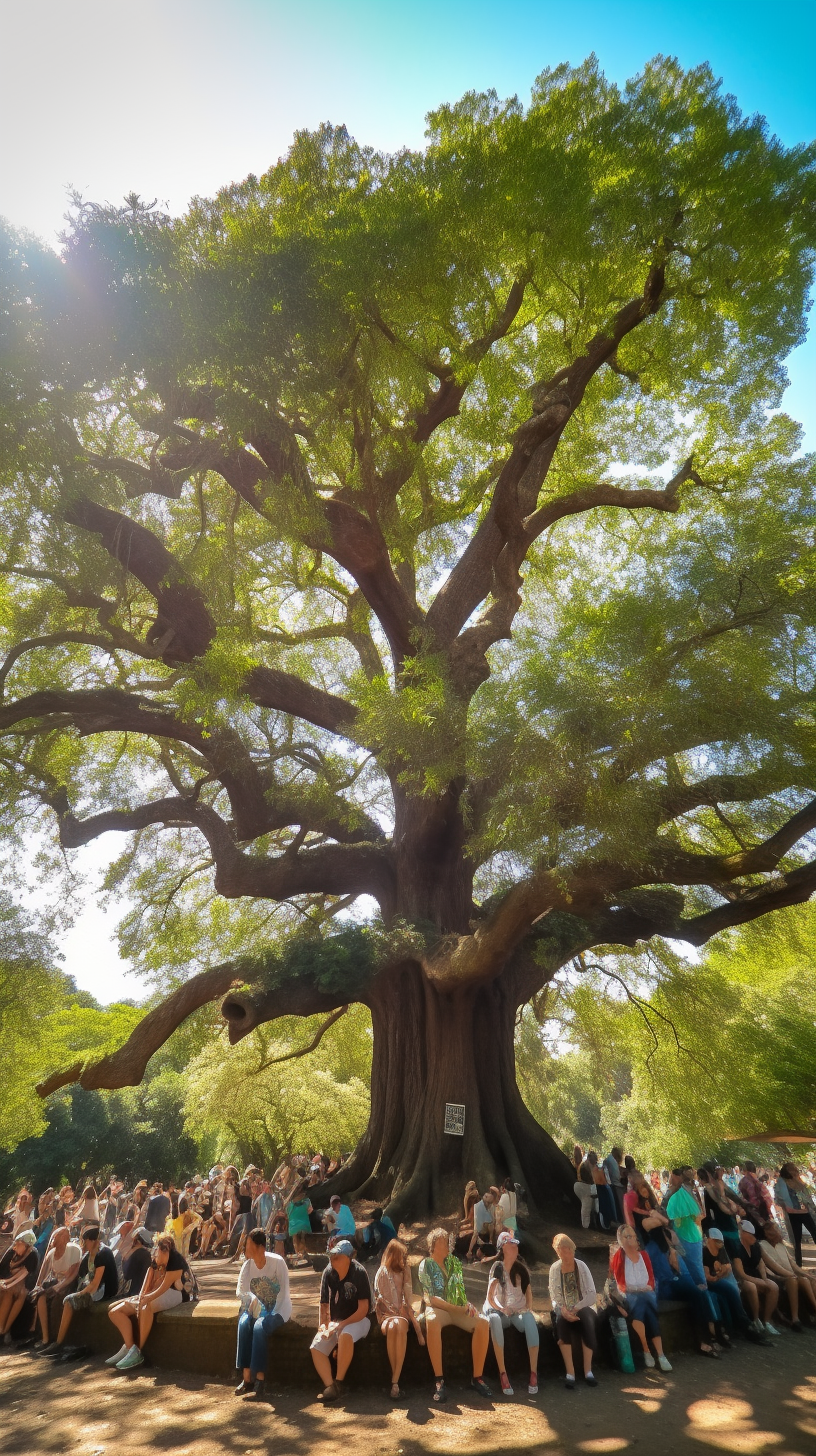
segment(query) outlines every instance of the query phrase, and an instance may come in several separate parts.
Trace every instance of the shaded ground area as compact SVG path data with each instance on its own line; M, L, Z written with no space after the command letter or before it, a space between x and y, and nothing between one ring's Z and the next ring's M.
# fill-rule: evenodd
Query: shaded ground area
M690 1355L677 1356L671 1376L642 1371L631 1377L601 1371L601 1388L568 1393L560 1382L547 1378L536 1401L519 1392L515 1398L483 1402L464 1386L451 1384L449 1404L438 1411L430 1401L431 1387L410 1391L404 1403L394 1407L383 1390L350 1392L344 1405L324 1411L307 1393L278 1391L272 1378L273 1403L259 1406L235 1399L230 1385L154 1369L123 1377L95 1364L58 1367L22 1354L0 1354L0 1452L15 1456L42 1456L68 1452L83 1456L134 1456L147 1450L172 1456L255 1456L273 1449L277 1456L301 1456L433 1456L454 1451L477 1456L511 1452L583 1454L654 1450L662 1456L700 1456L707 1451L752 1456L812 1456L816 1448L816 1333L781 1335L772 1349L743 1345L716 1364Z

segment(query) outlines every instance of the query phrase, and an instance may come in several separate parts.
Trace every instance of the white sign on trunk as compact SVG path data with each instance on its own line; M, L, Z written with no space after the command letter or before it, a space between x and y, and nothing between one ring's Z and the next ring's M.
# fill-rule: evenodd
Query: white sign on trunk
M465 1105L446 1103L445 1110L445 1116L444 1133L463 1137L465 1124Z

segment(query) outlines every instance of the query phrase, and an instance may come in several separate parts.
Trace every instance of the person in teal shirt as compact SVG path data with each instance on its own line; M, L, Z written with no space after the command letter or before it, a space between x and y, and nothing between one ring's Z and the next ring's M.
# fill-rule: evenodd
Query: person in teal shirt
M702 1258L703 1236L701 1227L703 1211L694 1191L695 1183L694 1169L688 1165L672 1171L674 1181L680 1180L679 1185L668 1200L666 1210L682 1244L687 1265L697 1286L706 1288L707 1284Z
M339 1195L334 1195L330 1201L330 1210L325 1219L327 1230L331 1235L338 1235L354 1239L357 1231L354 1216L349 1206L342 1203Z

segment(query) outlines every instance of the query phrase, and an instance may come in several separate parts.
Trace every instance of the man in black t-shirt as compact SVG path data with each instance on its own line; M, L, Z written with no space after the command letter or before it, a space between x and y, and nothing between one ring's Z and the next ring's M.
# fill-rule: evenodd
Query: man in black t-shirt
M147 1230L140 1228L135 1232L131 1251L123 1261L122 1267L123 1283L123 1294L129 1297L135 1297L141 1290L152 1260L153 1238Z
M744 1218L740 1227L740 1253L733 1256L733 1268L745 1306L751 1321L751 1327L759 1334L774 1336L779 1333L769 1321L777 1305L779 1296L779 1286L767 1275L753 1224ZM763 1307L760 1315L760 1301Z
M101 1244L100 1227L93 1225L83 1231L81 1240L84 1253L79 1267L77 1292L67 1295L63 1302L63 1309L57 1341L45 1348L44 1354L56 1356L62 1354L66 1337L74 1312L89 1309L93 1304L112 1301L117 1295L119 1278L113 1253L109 1248Z
M148 1202L144 1223L145 1229L152 1233L159 1233L163 1232L167 1220L171 1213L171 1198L163 1192L163 1187L161 1183L156 1183L153 1188L151 1196Z
M367 1272L354 1258L354 1248L348 1240L341 1239L329 1247L329 1265L324 1271L321 1282L319 1314L320 1326L311 1346L312 1357L317 1372L323 1381L324 1389L319 1399L326 1403L336 1400L342 1391L342 1383L351 1362L355 1342L367 1335L370 1329L371 1289ZM330 1356L337 1349L337 1373L333 1379Z

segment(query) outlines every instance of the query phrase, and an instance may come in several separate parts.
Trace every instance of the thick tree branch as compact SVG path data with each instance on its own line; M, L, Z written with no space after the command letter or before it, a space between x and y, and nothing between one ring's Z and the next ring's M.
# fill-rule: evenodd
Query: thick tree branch
M607 332L596 334L583 355L533 391L533 413L516 434L511 452L500 473L489 510L456 566L440 589L427 614L427 625L441 645L450 644L482 600L493 590L493 574L506 542L523 534L525 519L531 515L563 430L582 399L591 378L614 355L623 338L657 311L665 296L665 263L659 260L650 268L642 295L623 306L614 317Z
M295 675L260 665L252 669L245 680L244 689L253 702L259 706L293 715L336 734L353 738L353 727L357 717L357 709L344 699L316 687Z
M123 1046L116 1051L92 1063L76 1063L71 1068L53 1074L37 1086L36 1090L41 1097L46 1097L59 1088L77 1082L86 1089L113 1088L136 1085L142 1080L148 1061L190 1014L208 1002L224 995L232 985L239 984L243 976L235 963L225 963L193 977L181 986L141 1020Z
M66 519L71 524L98 535L109 554L135 576L157 601L157 616L147 636L150 643L161 642L161 656L169 665L191 661L204 654L215 636L215 625L200 589L187 580L174 557L151 531L119 512L111 510L83 497L74 501L66 512Z

